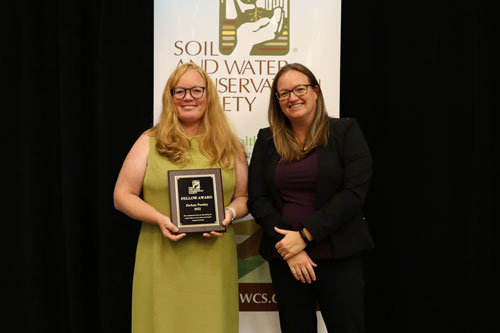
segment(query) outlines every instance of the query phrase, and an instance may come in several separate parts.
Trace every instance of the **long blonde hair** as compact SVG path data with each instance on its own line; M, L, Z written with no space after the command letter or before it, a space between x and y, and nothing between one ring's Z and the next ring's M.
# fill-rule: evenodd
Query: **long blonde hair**
M268 120L272 130L274 143L277 151L285 162L289 162L295 160L299 160L306 156L310 151L320 146L326 146L328 142L330 119L326 110L325 104L322 92L318 82L314 75L308 68L301 64L293 63L285 66L277 73L272 84L268 112ZM317 95L316 107L314 117L308 134L302 145L298 142L292 128L289 120L282 111L278 98L276 96L278 82L280 77L289 70L299 71L307 76L312 87L316 91Z
M212 165L218 165L224 168L234 168L237 158L246 158L245 149L235 134L223 109L214 83L205 71L195 63L186 63L176 68L170 76L163 93L163 107L159 122L146 133L157 137L156 150L174 163L183 166L192 159L189 153L191 139L185 132L180 122L171 92L172 89L187 71L197 71L206 83L206 95L207 103L206 110L201 122L199 132L197 136L201 153L208 158Z

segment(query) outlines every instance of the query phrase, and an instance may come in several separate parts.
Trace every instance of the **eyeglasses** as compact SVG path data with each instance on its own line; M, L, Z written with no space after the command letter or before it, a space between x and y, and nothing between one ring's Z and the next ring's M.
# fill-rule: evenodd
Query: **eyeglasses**
M310 86L314 86L311 84L307 84L305 85L299 85L290 90L288 90L284 89L277 92L276 93L277 98L281 101L287 100L290 96L291 92L293 92L295 96L299 97L305 95L307 92L307 87Z
M183 88L179 87L177 88L173 88L171 89L171 93L174 99L183 99L185 96L187 91L190 91L192 98L197 99L201 98L204 94L206 87L201 87Z

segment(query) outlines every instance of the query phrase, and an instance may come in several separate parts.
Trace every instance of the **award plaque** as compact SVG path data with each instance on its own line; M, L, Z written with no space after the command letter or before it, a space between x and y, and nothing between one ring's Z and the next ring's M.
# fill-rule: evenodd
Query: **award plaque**
M222 224L224 217L224 205L221 173L221 169L191 169L189 170L174 170L168 171L168 180L169 186L171 219L172 223L178 227L178 233L205 232L215 231L219 232L223 232L227 229Z

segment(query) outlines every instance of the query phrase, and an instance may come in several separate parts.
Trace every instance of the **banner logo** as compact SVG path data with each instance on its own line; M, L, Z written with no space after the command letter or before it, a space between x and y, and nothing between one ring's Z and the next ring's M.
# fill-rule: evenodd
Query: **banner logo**
M289 50L290 30L289 10L290 4L290 0L221 0L219 11L219 52L225 55L246 56L250 55L255 56L280 56L288 54Z

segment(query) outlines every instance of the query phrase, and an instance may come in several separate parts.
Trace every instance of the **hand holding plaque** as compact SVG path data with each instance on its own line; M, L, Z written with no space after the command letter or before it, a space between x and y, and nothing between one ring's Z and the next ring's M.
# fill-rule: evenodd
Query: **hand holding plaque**
M224 219L224 206L222 182L220 169L190 169L188 170L172 170L168 171L168 176L170 200L171 221L179 229L178 233L207 232L214 231L223 233L226 229L222 222Z

